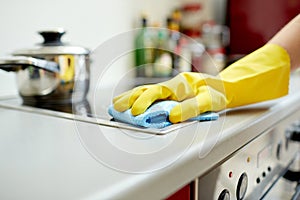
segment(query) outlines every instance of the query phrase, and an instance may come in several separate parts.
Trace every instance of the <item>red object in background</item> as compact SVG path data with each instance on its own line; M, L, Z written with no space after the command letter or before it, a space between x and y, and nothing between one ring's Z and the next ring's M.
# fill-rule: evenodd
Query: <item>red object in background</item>
M190 188L190 184L189 184L185 186L176 192L166 199L167 200L190 200L191 198L190 191L191 193Z
M298 0L228 0L227 15L227 25L230 29L230 43L228 51L229 55L242 54L248 54L253 51L265 44L273 35L277 32L289 21L295 16L300 13L300 1Z

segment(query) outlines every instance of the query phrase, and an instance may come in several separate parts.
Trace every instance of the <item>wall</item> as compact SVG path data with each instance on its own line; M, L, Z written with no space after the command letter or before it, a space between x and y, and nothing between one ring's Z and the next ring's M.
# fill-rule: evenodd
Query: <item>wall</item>
M1 29L0 40L0 56L7 55L14 50L26 47L30 47L42 41L40 37L36 32L40 30L56 27L62 27L66 29L67 33L64 38L64 41L83 46L93 50L106 41L117 35L130 30L137 26L137 21L142 11L147 12L153 21L158 21L164 18L171 9L180 3L180 0L147 0L143 1L139 0L88 0L84 1L64 0L27 0L23 1L15 0L0 0L0 11L1 15L0 22ZM17 92L13 73L8 73L0 71L0 95L13 94ZM120 66L118 71L113 75L121 75L123 70L127 67L129 60L127 59L117 62ZM92 69L96 71L101 69ZM111 81L115 79L107 79Z

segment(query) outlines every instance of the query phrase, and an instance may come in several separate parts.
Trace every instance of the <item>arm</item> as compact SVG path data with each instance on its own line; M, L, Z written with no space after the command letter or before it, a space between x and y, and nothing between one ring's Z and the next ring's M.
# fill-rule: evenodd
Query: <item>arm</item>
M288 53L290 57L291 63L291 70L295 70L296 68L300 67L300 14L297 15L299 16L297 16L292 20L273 37L268 43L275 44L276 44L284 48Z

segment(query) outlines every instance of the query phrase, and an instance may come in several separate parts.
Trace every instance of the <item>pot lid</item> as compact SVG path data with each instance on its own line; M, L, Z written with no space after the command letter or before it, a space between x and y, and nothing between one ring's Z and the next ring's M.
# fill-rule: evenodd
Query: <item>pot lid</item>
M83 47L77 46L72 46L64 44L61 40L61 37L65 34L65 30L61 28L57 28L55 29L48 30L37 32L43 37L44 41L44 42L40 44L40 45L33 48L23 49L13 52L13 55L23 55L27 56L42 55L58 55L62 54L81 55L85 55L90 53L91 52L87 49Z

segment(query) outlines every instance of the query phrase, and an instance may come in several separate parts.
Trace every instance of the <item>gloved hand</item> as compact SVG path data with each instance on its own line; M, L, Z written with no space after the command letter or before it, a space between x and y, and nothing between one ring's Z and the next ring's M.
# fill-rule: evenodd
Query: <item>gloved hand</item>
M211 76L206 74L190 72L185 72L180 74L168 81L157 84L141 86L115 97L113 101L115 109L122 112L132 107L132 114L137 115L143 113L154 101L169 99L182 102L172 109L170 115L169 120L173 123L181 122L207 111L219 111L225 109L277 98L287 94L289 81L290 61L289 56L285 50L279 46L274 44L268 44L234 63L221 72L216 76Z

